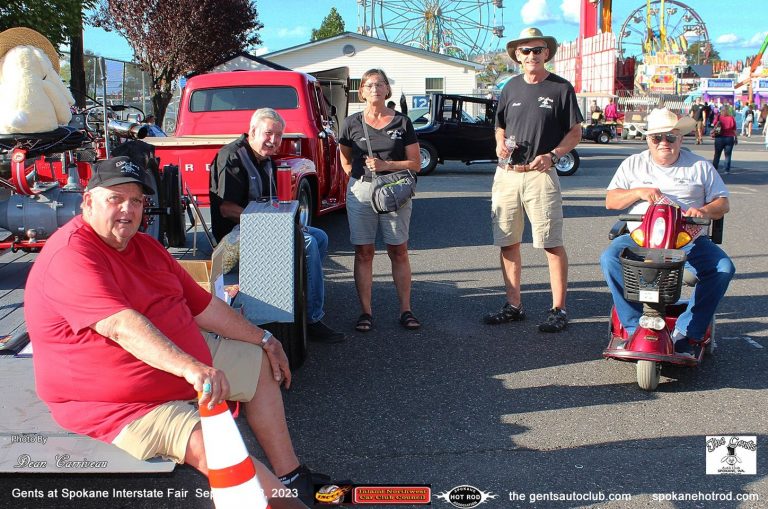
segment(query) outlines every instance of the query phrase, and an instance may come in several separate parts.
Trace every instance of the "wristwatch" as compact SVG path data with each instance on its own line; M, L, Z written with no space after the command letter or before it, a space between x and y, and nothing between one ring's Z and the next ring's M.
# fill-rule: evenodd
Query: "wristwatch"
M560 158L554 150L549 153L549 154L551 158L553 166L554 165L555 165L559 162Z
M263 349L266 346L269 341L273 336L274 335L270 332L266 330L264 330L264 332L260 345Z

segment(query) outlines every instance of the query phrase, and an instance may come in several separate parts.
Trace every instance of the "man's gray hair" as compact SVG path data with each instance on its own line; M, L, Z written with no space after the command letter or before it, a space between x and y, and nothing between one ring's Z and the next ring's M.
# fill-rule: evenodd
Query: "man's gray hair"
M278 112L271 108L260 108L254 112L251 118L250 123L249 130L252 130L260 124L263 120L268 119L281 124L282 127L285 128L286 124L284 120Z

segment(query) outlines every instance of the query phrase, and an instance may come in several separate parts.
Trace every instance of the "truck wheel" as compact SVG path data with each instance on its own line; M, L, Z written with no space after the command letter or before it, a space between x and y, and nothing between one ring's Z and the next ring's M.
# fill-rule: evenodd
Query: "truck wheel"
M419 175L427 175L433 172L438 162L438 154L436 148L431 143L424 141L419 141L420 149L421 169Z
M559 176L569 176L574 174L578 169L580 165L580 158L577 151L574 149L568 153L561 157L555 167Z
M150 216L144 215L142 219L142 231L163 243L163 238L161 226L161 216L159 215ZM158 181L155 172L147 171L145 176L148 184L156 193L153 195L145 195L145 207L159 207Z
M609 143L610 139L610 134L604 131L599 134L597 141L598 143L605 144Z
M307 355L306 303L307 279L307 271L304 252L304 237L298 226L295 231L296 252L294 262L294 321L290 323L276 323L264 324L264 328L273 333L281 342L289 362L291 370L298 369L303 363Z
M297 193L298 207L299 221L302 226L311 226L313 217L313 198L310 184L306 179L302 179Z
M162 178L162 191L160 195L160 202L162 207L166 208L170 208L170 215L165 215L161 216L164 220L161 227L166 235L169 247L183 247L186 243L186 223L184 215L184 209L182 201L181 180L177 166L173 165L168 165L164 167Z

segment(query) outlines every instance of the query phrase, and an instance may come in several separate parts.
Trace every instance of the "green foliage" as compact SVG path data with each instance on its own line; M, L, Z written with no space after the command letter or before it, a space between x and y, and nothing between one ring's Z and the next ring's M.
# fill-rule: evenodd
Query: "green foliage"
M56 47L69 42L72 29L80 26L82 9L92 7L96 1L82 0L44 0L32 1L4 0L0 6L0 31L19 26L31 28L41 33Z
M721 60L719 53L710 43L709 46L710 51L708 56L706 53L707 43L693 42L688 47L686 54L687 60L689 64L699 64L710 63Z
M341 16L338 12L335 7L332 7L328 16L324 18L319 29L313 29L312 32L310 41L315 41L328 38L345 32L345 24Z

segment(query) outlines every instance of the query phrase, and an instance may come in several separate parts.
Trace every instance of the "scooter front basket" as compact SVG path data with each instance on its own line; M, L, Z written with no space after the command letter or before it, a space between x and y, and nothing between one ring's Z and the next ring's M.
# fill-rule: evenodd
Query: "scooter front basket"
M620 255L624 285L624 296L628 301L665 304L671 304L677 302L680 297L683 278L683 269L687 257L684 251L676 249L653 249L638 247L630 247L623 250Z

